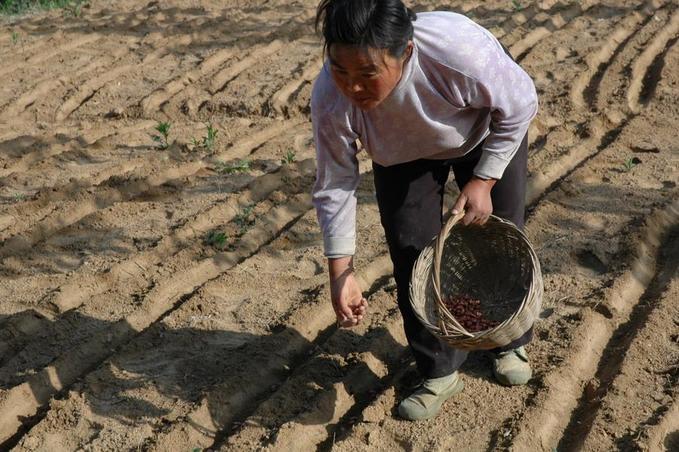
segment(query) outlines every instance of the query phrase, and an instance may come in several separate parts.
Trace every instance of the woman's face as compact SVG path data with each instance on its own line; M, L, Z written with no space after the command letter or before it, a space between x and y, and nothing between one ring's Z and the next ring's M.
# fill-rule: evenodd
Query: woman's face
M339 44L332 45L328 52L331 74L340 91L357 107L362 110L369 110L379 105L393 90L400 80L404 64L412 52L412 42L410 42L402 57L396 58L390 55L386 49L369 49Z

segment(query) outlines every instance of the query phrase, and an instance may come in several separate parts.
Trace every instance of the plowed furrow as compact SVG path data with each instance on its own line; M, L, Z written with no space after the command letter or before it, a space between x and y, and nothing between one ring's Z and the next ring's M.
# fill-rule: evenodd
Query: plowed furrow
M149 269L175 254L184 246L196 240L202 240L205 234L214 228L230 222L247 207L265 199L277 190L283 189L287 180L303 177L308 177L316 170L313 161L306 160L299 163L296 168L283 167L279 172L271 173L256 179L238 196L228 198L225 202L221 202L208 208L162 239L152 250L138 254L113 266L106 273L78 278L66 285L61 287L52 302L61 313L76 308L89 299L121 285L141 286L146 279Z
M30 56L35 54L47 45L46 40L37 39L30 35L25 29L16 26L11 28L11 31L3 32L0 42L5 43L12 43L12 45L4 47L0 54L0 58L8 63L14 63L13 58L19 61L27 59ZM58 32L51 36L53 39L59 35L63 38L63 33ZM14 41L14 33L16 33L16 44ZM9 25L6 29L10 30Z
M244 422L242 427L221 446L218 441L210 447L224 450L239 450L263 446L270 450L314 450L335 435L335 428L350 411L354 410L380 390L389 373L394 371L405 355L406 342L400 317L395 311L373 331L366 332L360 345L352 344L347 350L344 330L338 330L324 343L316 356L295 369L294 375L270 397ZM326 362L334 356L344 356L353 352L352 360L347 363ZM290 407L289 411L284 408L286 400L294 400L301 398L306 399L297 401L306 408ZM318 369L329 364L336 366L330 378ZM315 391L305 391L310 382L318 382L320 387ZM393 300L384 300L391 304Z
M572 146L565 152L552 159L542 162L541 169L536 170L527 180L526 205L535 204L553 189L558 187L558 183L573 171L603 150L620 134L628 121L626 120L618 126L607 131L602 121L595 118L592 122L589 137Z
M293 94L300 84L297 77L291 76L308 68L310 63L317 60L320 52L313 42L299 39L296 46L285 46L286 52L282 53L283 43L280 49L267 55L258 56L256 65L251 63L246 66L236 62L234 68L238 70L238 74L229 73L228 83L222 85L221 80L213 81L210 90L213 95L211 99L203 108L201 114L225 114L229 116L247 117L258 116L273 116L277 113L273 109L272 100L282 89L284 94ZM252 79L261 80L261 84L257 86L252 85ZM310 78L311 74L307 73L302 78ZM272 76L274 72L281 75Z
M117 128L109 126L105 128L95 127L90 131L74 137L61 137L58 133L50 137L27 137L26 148L39 147L37 151L25 153L13 163L7 163L4 168L0 169L0 178L7 178L11 176L29 172L39 163L54 168L61 172L56 163L49 164L50 160L63 154L70 152L78 153L83 152L88 148L102 148L109 137L114 136L119 139L143 130L151 130L155 122L147 121L142 121L129 126L124 126ZM96 185L104 176L98 176L83 174L78 170L78 184ZM123 164L119 173L124 173L129 165ZM28 176L21 174L24 178ZM8 143L8 148L12 145ZM62 179L64 175L60 174Z
M40 407L47 403L54 394L72 385L77 379L94 368L121 346L172 310L176 308L199 287L255 253L279 234L290 224L311 208L308 194L293 200L288 204L272 210L258 229L251 230L241 239L241 245L237 251L221 253L213 258L206 259L180 275L176 275L156 285L147 296L139 309L107 328L89 341L74 348L59 357L51 364L30 378L24 383L5 392L0 401L0 409L4 414L0 422L0 442L4 442L15 434L22 424L22 419L32 417Z
M66 80L63 76L59 78L50 78L39 83L31 90L23 94L15 101L0 112L0 118L7 121L14 118L36 102L50 93L65 85Z
M199 162L192 162L164 170L159 173L126 185L120 188L109 187L103 188L92 194L86 193L80 195L77 201L72 200L68 205L58 206L50 216L39 222L27 232L14 235L5 240L0 250L0 258L9 256L29 249L36 244L68 226L77 222L97 211L112 205L117 202L128 201L146 192L149 188L163 184L171 180L190 176L203 167L205 163Z
M662 294L667 291L672 280L679 281L679 244L678 227L663 236L658 248L657 267L656 273L630 314L629 319L617 327L603 352L596 374L587 384L558 446L558 450L601 450L619 448L624 449L638 447L633 439L641 436L645 426L657 423L657 419L643 412L621 414L617 412L620 406L633 405L643 400L656 400L659 409L663 408L662 401L673 395L672 386L663 381L667 376L672 380L674 360L661 360L672 355L673 349L670 336L679 332L679 328L671 319L678 318L679 312L669 299L677 296L679 292ZM635 387L635 382L629 381L628 375L646 375L647 385L637 388L636 394L620 393L619 388ZM669 339L662 350L644 350L651 337L661 334ZM619 425L613 432L606 431L612 417ZM631 431L623 436L625 427Z
M557 30L561 29L573 19L578 16L582 15L588 9L592 7L592 3L587 3L583 5L568 6L566 9L555 14L550 14L549 20L544 24L534 29L515 43L513 43L509 49L513 57L519 62L525 58L528 53L532 50L534 46L543 40Z
M630 313L650 283L655 273L656 256L662 236L679 223L679 202L658 211L648 219L639 245L638 254L630 269L617 279L606 295L607 304L614 317L610 319L594 311L583 312L581 324L574 333L575 341L571 346L572 354L558 369L545 377L546 390L545 398L529 409L524 415L517 434L512 441L512 446L520 450L534 450L552 447L559 441L585 384L595 376L597 364L600 360L607 343L614 333L616 324L629 318Z
M192 119L197 119L199 110L211 99L211 95L206 90L191 84L178 94L172 98L161 107L162 112L169 117L177 116L178 112ZM208 117L203 119L210 121L211 117Z
M640 24L635 32L629 36L628 41L619 47L615 55L611 59L606 69L598 83L594 107L604 112L613 120L623 114L622 112L630 112L628 99L631 85L633 68L640 57L650 46L654 38L658 35L669 20L672 9L672 2L666 3L657 2L652 4L658 7L653 10L651 19Z
M501 23L497 25L490 27L490 29L497 38L506 45L511 45L510 42L506 42L504 38L522 25L529 23L529 21L542 12L547 12L554 6L558 4L558 0L550 0L537 3L531 3L530 5L523 7L517 12L513 14ZM511 39L506 40L510 41Z
M12 122L27 109L37 102L54 97L60 88L71 85L74 79L85 78L98 69L104 67L110 67L119 64L119 59L129 53L129 47L139 44L134 38L124 38L119 42L119 46L107 55L89 55L89 58L81 56L77 57L71 55L60 65L55 67L56 73L49 71L46 77L40 72L40 81L35 86L4 106L0 111L0 117L8 122Z
M131 447L146 443L150 428L162 431L175 419L178 423L190 409L186 405L203 394L203 389L196 391L185 384L187 377L201 388L208 388L212 382L235 378L234 372L224 372L230 367L250 369L250 360L273 359L297 334L294 329L281 328L292 319L294 324L306 327L313 319L318 310L313 305L328 310L327 291L315 287L325 281L324 275L311 276L317 271L304 265L296 265L301 254L310 257L306 250L308 240L305 236L313 221L313 213L307 213L303 222L294 226L269 245L228 273L206 284L186 299L179 307L126 346L110 360L86 377L84 386L73 392L63 401L54 400L46 419L32 429L18 450L27 450L57 439L62 444L81 444L78 435L84 434L70 429L52 429L53 417L63 410L76 411L98 439L94 444L109 444L115 437ZM166 426L149 418L132 426L126 421L138 408L165 413ZM283 274L267 265L267 255L279 257L279 264L293 270ZM279 303L275 296L281 284L287 289L285 303ZM242 317L237 314L254 303L254 317ZM142 374L156 381L153 386L137 385ZM112 407L119 414L102 418L98 415ZM265 275L270 284L262 285L259 278ZM272 305L281 310L280 314L272 315ZM315 251L313 259L322 262L322 257ZM248 387L254 382L248 377L244 383ZM248 358L243 360L239 354L245 351ZM273 328L259 322L273 322ZM151 349L149 343L157 344Z
M45 49L30 56L24 62L17 65L7 65L0 69L0 77L4 77L11 72L16 71L21 68L27 67L30 68L43 63L61 54L69 52L86 45L90 45L101 39L101 35L96 33L92 33L73 37L64 37L65 42L54 46L45 46Z
M168 447L187 447L192 444L202 447L209 447L222 431L230 429L233 422L243 419L261 397L268 393L268 388L280 385L287 376L279 371L306 354L319 336L323 336L322 332L334 327L335 317L326 300L322 299L319 303L306 312L302 312L286 321L286 330L280 335L284 335L289 339L283 340L274 356L268 355L256 357L248 362L236 375L230 376L206 394L187 417L186 421L175 424L166 432L161 434L154 439L152 450L164 451ZM367 288L375 281L390 272L390 259L386 255L371 262L364 271L359 271L362 287ZM242 385L243 378L253 382L253 377L256 384ZM327 297L325 290L322 296Z
M645 433L645 442L648 446L650 450L665 450L669 451L674 450L679 446L679 436L677 432L679 432L679 405L676 401L677 397L676 391L672 391L672 404L661 414L659 422L655 425L650 425ZM677 363L673 370L675 372L674 376L669 382L674 390L679 379L676 373L676 369L679 368L679 363Z
M275 40L268 44L259 46L251 50L247 55L237 62L221 70L213 76L210 84L209 91L212 95L223 90L228 83L259 60L275 53L282 48L283 42L279 40Z
M323 65L323 61L319 59L311 62L303 68L299 78L292 80L285 85L273 95L270 101L272 107L275 112L281 115L288 117L292 116L296 112L291 110L290 106L295 105L292 97L294 93L299 91L303 85L309 83L317 76Z
M2 168L0 168L0 178L4 178L15 173L25 171L32 165L65 151L68 147L59 144L59 136L45 137L37 137L25 135L21 136L8 137L1 142L2 150L6 150L8 155L12 151L17 154L17 158L8 158ZM30 152L29 150L36 147L40 148L36 151Z
M35 195L37 199L17 204L5 214L9 220L5 222L5 226L0 234L0 239L4 242L15 240L24 240L19 238L23 235L32 237L27 243L34 244L47 238L55 231L57 226L66 227L72 224L66 218L56 219L65 209L61 206L81 197L86 193L90 194L96 189L100 189L102 184L115 178L129 174L148 163L145 159L132 159L122 164L108 165L98 165L94 164L89 167L82 166L83 179L74 179L66 185L58 185L41 190ZM80 214L74 214L70 218L76 221ZM41 233L35 230L36 225L41 229ZM105 197L108 189L102 189ZM50 212L47 214L40 216L41 212ZM85 216L87 209L82 211Z
M370 287L373 281L380 279L388 272L388 257L384 256L379 259L363 272L363 276L358 279L364 287ZM305 329L310 327L309 322L314 325L317 320L316 317L318 313L317 310L309 311L302 304L303 310L299 313L305 317L292 323L296 325L303 325ZM319 299L320 306L322 310L327 309L327 303L325 299L328 295L324 292L323 298ZM323 327L331 326L332 322L323 314L319 320L323 322ZM285 347L292 346L290 347L300 346L309 340L305 340L298 344L295 342L290 344L285 339ZM276 355L284 353L279 345L276 349ZM274 360L271 364L267 363L265 367L271 365L276 366L279 361ZM250 406L253 401L245 401L246 406ZM275 375L271 375L266 378L280 378ZM255 391L262 390L258 387L251 390ZM164 264L172 266L171 261ZM290 321L290 317L286 321L286 326ZM203 270L197 273L204 274ZM240 366L245 365L241 361ZM270 371L276 373L274 369ZM204 306L201 311L206 309ZM331 310L330 315L332 316Z
M160 51L152 52L140 61L133 64L128 64L116 66L97 76L83 83L74 94L67 98L57 109L54 117L56 122L61 122L68 118L73 112L90 99L102 88L113 81L118 79L127 73L144 66L151 65L165 53L165 49Z
M93 193L88 193L86 189L80 192L78 202L68 206L61 206L48 217L37 223L33 220L29 223L33 229L23 231L14 229L13 235L6 238L4 243L0 249L0 256L6 256L26 249L52 235L58 231L98 211L121 201L130 201L146 192L152 187L156 187L174 179L178 179L190 176L210 165L207 161L200 160L184 163L119 187L103 187ZM290 127L290 123L283 122L274 124L248 137L236 142L225 150L216 154L213 158L219 161L245 158L254 149L280 134L285 128ZM135 162L126 162L122 167L131 165ZM16 218L13 223L18 224Z
M587 69L579 75L572 86L571 99L576 108L594 107L596 103L598 87L610 63L620 52L638 30L654 16L650 11L644 14L635 11L629 16L623 19L613 32L607 37L603 46L595 53L590 54L586 57Z
M78 311L57 317L58 321L74 316L87 317L87 311L98 314L98 306L102 299L115 299L121 300L116 309L105 316L117 316L122 311L129 310L128 298L137 300L132 306L141 303L147 293L167 277L167 268L179 273L189 271L194 262L204 260L203 233L212 228L219 230L241 214L246 206L249 210L257 202L264 200L276 189L283 188L278 194L278 200L293 196L300 191L305 192L314 168L312 160L307 160L297 165L284 167L281 171L258 178L250 184L250 188L240 195L219 203L199 214L160 242L148 252L136 254L104 271L92 274L92 270L83 264L69 279L69 284L55 287L40 303L44 305L55 306L63 310L76 308L80 303L89 302ZM0 369L0 381L13 381L13 375L23 374L26 366L37 368L41 367L40 360L29 358L43 337L64 337L57 330L34 337L27 333L14 338L14 343L8 345L18 351L22 343L32 342L31 347L14 357L18 364ZM263 209L257 208L257 212L264 212L270 209L270 202L264 202ZM57 355L64 348L56 341ZM236 250L243 243L239 240L232 245ZM136 293L134 288L141 288Z
M303 119L294 119L290 121L278 122L266 128L253 134L248 138L244 138L225 150L217 153L213 156L215 160L224 162L229 160L242 159L246 158L251 152L268 141L283 133L288 129L292 129L299 126L303 123Z
M208 75L217 69L221 64L234 56L235 50L233 48L219 50L202 61L196 69L192 70L169 82L161 88L155 91L141 101L142 108L145 115L151 115L161 107L166 102L202 77Z
M166 403L157 397L149 399L150 407L160 402L159 408L168 409L167 419L174 419L190 411L182 406L201 395L202 390L194 391L182 383L189 374L193 383L217 380L232 375L221 370L225 359L240 368L250 365L231 349L251 342L253 353L247 355L258 361L278 354L296 334L295 330L258 337L268 331L278 331L292 319L294 324L306 327L319 310L308 307L312 302L328 310L327 291L318 292L315 286L325 281L315 268L308 265L309 251L314 250L313 259L322 264L322 258L307 236L313 221L313 213L306 213L302 224L297 223L269 245L231 271L209 282L193 293L184 297L181 305L163 320L163 326L147 330L107 364L88 376L83 397L74 397L75 392L63 403L54 401L46 422L35 427L26 438L25 444L39 444L45 433L43 426L50 431L51 417L58 414L62 408L79 410L85 419L96 421L92 428L104 444L124 431L123 441L127 444L136 444L148 434L148 424L139 428L129 428L124 419L139 406L143 406L149 393L142 387L137 388L135 375L148 375L159 383L158 389ZM96 426L97 413L109 406L113 393L116 412L121 414L102 422L106 425ZM72 429L49 432L51 438L57 438L65 444L66 438L78 442L77 435ZM238 316L239 307L250 303L260 304L250 317ZM280 319L271 318L271 305L293 313ZM274 267L269 266L269 256L276 256L278 261ZM101 391L101 381L108 381L107 387L117 389ZM209 356L204 353L204 341L211 344ZM171 260L165 260L165 266L178 269ZM264 330L260 322L276 322ZM280 274L280 267L297 269ZM278 279L273 285L268 281L270 274ZM147 348L148 341L157 343L159 347ZM375 277L375 272L367 272L366 278ZM263 346L272 353L258 352ZM305 289L297 294L299 284ZM187 393L177 389L182 387L188 389ZM279 290L282 283L287 289ZM253 383L249 378L245 385ZM305 261L298 260L303 254Z
M662 59L672 45L676 42L679 31L679 11L675 10L668 22L654 38L649 45L636 60L632 68L632 75L627 94L628 107L634 112L638 112L651 96L658 82L663 67L662 63Z

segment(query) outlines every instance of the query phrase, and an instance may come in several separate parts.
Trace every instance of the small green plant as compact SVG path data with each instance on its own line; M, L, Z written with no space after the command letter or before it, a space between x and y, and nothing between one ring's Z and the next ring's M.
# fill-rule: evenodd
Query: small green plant
M168 139L169 137L169 132L172 125L168 122L159 122L154 129L161 135L151 135L152 140L156 142L159 149L163 150L168 148L170 144Z
M212 151L214 150L216 139L218 132L209 122L205 125L207 129L206 134L200 141L193 136L192 140L193 149L202 148Z
M240 213L235 216L233 221L239 227L238 235L241 236L253 225L254 225L255 221L253 214L254 209L254 205L249 205L243 209Z
M623 162L623 170L624 172L628 172L632 170L637 164L641 163L641 160L636 157L633 157L628 159Z
M21 202L25 200L26 198L26 196L24 194L20 193L15 193L13 196L14 203L15 202Z
M235 163L217 162L216 168L220 173L227 174L231 174L246 173L251 171L251 161L244 159Z
M523 8L523 7L518 0L512 0L512 5L514 10L517 11L517 12L522 10Z
M13 31L11 35L11 40L13 45L16 45L19 41L19 33L15 31Z
M281 160L282 165L283 164L290 164L295 162L296 160L296 155L294 151L289 149Z
M224 232L212 231L206 236L205 243L216 248L220 249L224 249L228 240L228 236Z
M210 123L206 124L207 130L205 135L202 140L202 146L208 150L212 151L214 148L216 139L218 132Z

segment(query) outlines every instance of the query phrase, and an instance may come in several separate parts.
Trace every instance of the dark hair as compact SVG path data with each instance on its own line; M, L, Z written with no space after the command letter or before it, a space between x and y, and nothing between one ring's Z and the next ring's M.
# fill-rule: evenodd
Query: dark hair
M416 18L415 14L399 0L322 0L318 7L315 24L316 31L322 23L322 34L324 38L324 51L328 50L333 44L341 44L366 48L386 49L390 55L397 58L402 56L406 49L408 42L413 36L413 27L412 23Z

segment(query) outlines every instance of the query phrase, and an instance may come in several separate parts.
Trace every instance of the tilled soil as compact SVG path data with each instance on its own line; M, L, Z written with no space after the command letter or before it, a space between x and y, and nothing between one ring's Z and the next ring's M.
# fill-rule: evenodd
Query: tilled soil
M312 28L316 1L208 1L90 2L78 17L61 10L4 20L0 29L0 355L0 449L28 450L508 450L679 450L679 303L679 147L676 140L679 117L679 8L672 0L578 1L571 0L411 2L416 11L443 9L464 13L493 31L536 82L542 106L530 132L527 234L539 253L545 286L542 314L529 350L535 376L526 387L504 388L493 381L487 353L473 353L461 371L466 390L446 403L437 419L414 423L398 419L395 407L419 381L406 346L367 157L361 154L356 265L370 306L366 320L357 329L338 329L330 303L321 239L309 195L315 171L308 108L311 84L321 64L321 43ZM158 122L170 123L169 148L161 149L151 137ZM209 125L218 131L214 143L204 140Z

